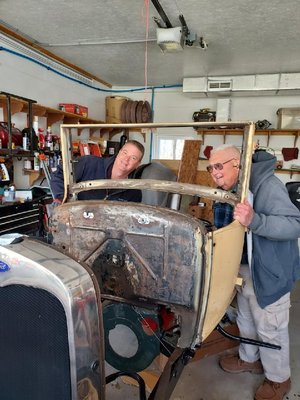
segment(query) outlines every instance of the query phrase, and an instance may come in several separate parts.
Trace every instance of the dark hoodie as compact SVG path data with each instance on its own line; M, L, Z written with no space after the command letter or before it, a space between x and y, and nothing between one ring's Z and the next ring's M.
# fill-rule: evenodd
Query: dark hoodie
M76 182L80 182L85 181L101 179L110 179L115 156L107 158L88 155L79 158L77 163L75 163L75 172ZM135 189L131 190L121 189L98 189L96 190L91 190L80 192L78 196L78 200L86 200L105 199L121 201L141 202L141 191ZM62 199L64 195L64 182L62 166L58 166L57 170L53 174L52 172L50 183L54 198ZM136 177L133 171L128 178L132 179Z
M300 236L300 211L292 204L285 186L274 174L274 170L276 165L276 157L264 151L258 151L253 156L250 183L250 189L254 197L254 217L249 227L252 231L253 245L253 249L251 269L255 292L257 299L259 305L263 308L276 301L285 294L291 291L295 281L300 278L300 269L298 239Z

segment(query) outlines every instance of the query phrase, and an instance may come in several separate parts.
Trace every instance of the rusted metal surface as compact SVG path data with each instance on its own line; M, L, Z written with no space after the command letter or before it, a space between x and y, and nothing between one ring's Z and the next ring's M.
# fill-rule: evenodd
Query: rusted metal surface
M86 262L94 271L99 278L103 293L111 294L128 299L178 304L190 308L194 308L195 296L194 289L196 285L194 280L200 278L202 261L201 249L205 228L200 221L174 211L136 204L98 201L69 203L59 207L53 217L54 235L54 244L62 250L71 253L77 260Z
M78 193L82 191L91 190L102 188L109 189L119 188L126 189L130 189L153 190L165 192L183 194L202 197L201 196L235 205L239 201L239 197L236 194L228 192L224 190L197 185L184 183L166 181L150 179L143 180L139 179L111 180L104 179L102 180L85 181L73 185L69 193Z
M92 268L98 280L102 294L132 304L143 304L147 307L157 307L157 305L168 305L176 308L182 316L183 320L189 320L188 326L182 328L182 333L186 340L185 345L190 345L194 336L199 306L202 281L202 268L204 261L203 246L206 230L205 226L198 220L175 211L138 204L103 201L79 201L74 203L68 203L56 208L52 222L54 238L54 244L62 251L69 253L79 261L84 262Z

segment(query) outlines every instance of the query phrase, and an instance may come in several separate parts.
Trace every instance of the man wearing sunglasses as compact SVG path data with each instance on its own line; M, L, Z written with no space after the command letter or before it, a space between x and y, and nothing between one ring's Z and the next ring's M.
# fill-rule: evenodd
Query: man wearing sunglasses
M228 203L215 203L214 208L215 224L217 228L227 225L235 219L248 228L241 263L240 273L244 280L244 285L239 290L237 296L238 311L237 322L241 336L271 343L281 346L281 350L277 350L254 346L247 344L240 344L238 355L225 356L220 361L221 368L227 372L234 373L248 372L257 373L264 373L265 379L255 393L255 400L282 400L290 389L289 338L288 330L290 299L290 292L300 273L298 240L300 233L300 213L290 200L288 193L284 185L273 173L276 166L276 157L264 151L258 151L253 155L250 182L250 190L249 199L237 205L234 210ZM213 150L210 157L208 169L218 187L227 190L234 190L238 179L240 155L238 149L231 145L223 145Z
M240 159L240 152L235 146L221 146L213 151L212 149L207 170L211 175L217 186L225 190L230 190L234 191L238 179ZM233 210L231 205L227 203L220 203L216 202L213 207L214 209L214 224L218 229L232 222L233 218Z

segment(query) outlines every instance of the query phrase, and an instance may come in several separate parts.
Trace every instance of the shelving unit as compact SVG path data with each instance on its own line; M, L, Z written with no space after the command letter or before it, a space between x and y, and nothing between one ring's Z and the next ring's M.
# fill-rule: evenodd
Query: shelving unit
M271 136L294 136L294 147L296 147L297 141L300 135L300 130L296 129L267 129L263 130L256 130L255 133L256 136L268 136L267 143L268 148ZM215 135L219 135L223 136L223 141L225 145L226 141L226 137L229 135L243 135L243 130L239 129L198 129L196 134L202 135L202 142L204 145L205 136ZM294 174L300 174L300 169L288 169L282 168L280 169L276 169L276 173L290 174L291 179Z
M32 145L29 151L19 147L13 148L12 141L12 116L18 113L23 113L27 115L29 128L33 128L33 117L44 117L46 120L46 126L51 126L55 123L60 122L66 124L78 124L77 133L79 137L83 129L87 129L80 124L103 124L103 121L90 118L49 107L39 104L34 100L28 99L17 95L4 92L0 92L0 107L3 111L3 120L8 124L8 143L6 148L0 148L0 155L6 163L9 160L16 159L20 160L24 158L32 159L34 154L34 149ZM24 169L22 171L23 176L28 176L29 184L30 185L44 172ZM99 128L88 128L90 136ZM30 140L33 144L32 134L31 133Z
M300 134L300 130L296 129L266 129L264 130L256 130L255 133L256 136L268 136L267 146L269 145L269 141L271 136L294 136L294 147L296 147L296 145L298 138ZM242 135L243 131L240 129L198 129L197 132L199 135L201 134L203 138L203 143L204 141L205 136L210 135L222 135L224 138L224 144L226 140L226 136L231 135Z
M55 123L60 121L65 124L100 124L105 122L93 119L79 115L71 113L66 112L56 109L39 104L33 102L32 107L32 113L34 116L45 117L47 126L51 126ZM28 114L29 110L28 104L26 101L12 97L11 98L11 113L12 115L19 112L23 112ZM0 108L3 108L4 120L8 122L8 114L6 96L4 95L0 95ZM82 129L78 128L78 135L80 135ZM93 131L90 132L93 133Z
M290 177L291 179L294 174L300 174L300 169L287 169L281 168L283 169L276 169L275 172L281 174L279 173L286 174L290 174Z
M97 120L57 109L45 106L37 103L32 103L32 116L46 117L46 126L51 126L56 123L59 122L66 124L103 124L105 121ZM10 107L11 115L21 112L28 114L29 110L28 102L11 96ZM113 136L123 132L125 130L118 128L100 129L100 139L103 135L108 133L109 140L112 140ZM4 121L8 122L7 97L0 94L0 108L3 108ZM27 156L29 153L17 149L11 151L11 156L22 157ZM143 137L144 143L146 139L146 132L142 129L137 130L129 129L127 135L129 136L130 132L139 132ZM0 149L0 155L5 155L9 153L5 149ZM98 129L89 128L90 136ZM78 135L79 137L83 129L83 128L78 127Z

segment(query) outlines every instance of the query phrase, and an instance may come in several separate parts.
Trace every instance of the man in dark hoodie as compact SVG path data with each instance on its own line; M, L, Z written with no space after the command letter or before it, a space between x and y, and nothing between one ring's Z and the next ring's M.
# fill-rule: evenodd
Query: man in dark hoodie
M298 239L300 235L300 212L291 202L287 191L284 185L274 174L277 159L272 155L264 151L258 151L253 154L250 182L250 190L248 199L236 206L234 210L227 204L216 203L214 208L217 228L223 226L235 219L247 228L246 252L243 256L240 272L244 280L244 285L238 292L237 297L238 309L237 322L241 336L268 342L281 346L281 350L276 350L244 344L240 345L238 355L225 356L220 361L221 368L227 372L234 373L248 372L257 373L264 373L265 379L255 393L255 400L282 400L290 388L289 335L288 331L290 300L290 292L296 280L300 278L300 269ZM208 169L217 185L226 190L233 190L237 183L240 158L239 150L231 145L222 145L211 152Z
M134 140L130 140L122 147L117 156L106 158L93 156L91 155L80 157L75 164L75 178L76 182L101 179L120 179L135 178L135 172L140 164L144 154L144 148L142 144ZM121 201L126 201L141 202L141 190L110 189L99 189L80 192L77 199L82 200L86 200L105 199ZM54 202L60 203L64 196L64 185L63 170L60 165L54 173L52 173L50 183L54 198Z

